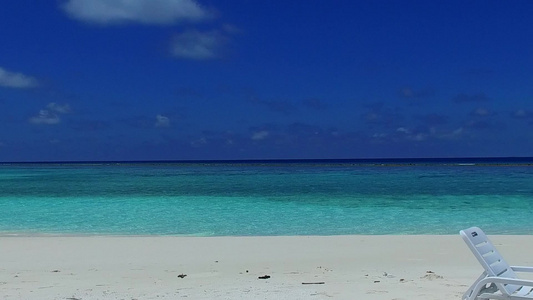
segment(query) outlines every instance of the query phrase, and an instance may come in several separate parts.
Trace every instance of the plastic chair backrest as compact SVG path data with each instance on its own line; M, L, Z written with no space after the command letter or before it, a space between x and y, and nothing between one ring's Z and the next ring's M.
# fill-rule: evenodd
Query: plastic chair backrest
M515 273L507 262L503 258L482 230L477 227L471 227L471 228L460 231L462 238L469 247L489 276L494 276L506 278L517 278ZM498 288L503 292L506 291L509 295L521 288L521 286L511 285L497 284Z

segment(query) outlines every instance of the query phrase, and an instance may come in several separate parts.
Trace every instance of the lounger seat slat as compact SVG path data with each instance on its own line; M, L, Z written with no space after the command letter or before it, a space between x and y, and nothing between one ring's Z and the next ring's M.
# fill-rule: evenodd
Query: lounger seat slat
M521 296L525 296L531 293L532 291L532 287L523 287L525 286L521 287L517 292L514 293L517 295Z

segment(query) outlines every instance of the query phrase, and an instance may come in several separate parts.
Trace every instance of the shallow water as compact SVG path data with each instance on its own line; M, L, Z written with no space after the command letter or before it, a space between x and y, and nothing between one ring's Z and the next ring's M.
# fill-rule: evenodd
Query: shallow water
M383 161L258 162L230 163L128 163L76 164L5 164L0 167L0 233L13 234L181 235L218 236L277 235L401 234L455 234L461 229L472 226L480 226L494 234L531 234L533 230L533 168L528 162L491 161L485 164L478 161L406 161L399 162Z

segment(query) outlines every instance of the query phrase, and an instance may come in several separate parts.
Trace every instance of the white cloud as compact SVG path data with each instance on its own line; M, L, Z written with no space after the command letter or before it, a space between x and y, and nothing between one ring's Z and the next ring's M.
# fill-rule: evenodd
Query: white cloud
M71 110L69 104L59 105L54 102L47 104L47 109L54 112L63 114L70 113Z
M194 0L68 0L62 4L61 8L72 18L78 20L86 22L104 25L130 23L155 24L163 25L186 21L201 21L211 17L212 13L202 7Z
M40 110L39 114L37 116L30 118L30 123L35 124L41 124L52 125L60 123L60 119L58 115L54 113L44 109Z
M270 135L268 131L264 130L261 131L255 132L254 132L251 138L253 140L262 140L266 138Z
M400 127L395 131L404 133L409 134L410 132L410 130L404 127Z
M414 133L409 129L404 127L400 127L396 129L396 132L401 133L403 137L404 137L409 140L418 141L424 141L428 136L427 134L421 133ZM435 129L431 127L430 132L435 132Z
M170 53L174 56L180 58L202 60L217 58L221 55L222 46L225 44L228 39L226 36L219 31L200 32L196 30L189 30L175 36L171 42Z
M428 135L421 133L419 133L414 135L408 136L408 139L416 141L422 141L426 140L427 136Z
M158 115L157 114L156 119L155 127L169 127L170 125L170 119L167 117L162 115Z
M386 138L387 136L387 134L385 133L375 133L371 136L374 138L379 139Z
M29 76L25 75L21 73L17 73L8 71L0 67L0 86L15 88L29 88L36 87L38 84L37 80Z
M445 139L454 139L459 138L464 135L464 131L463 127L461 127L449 132L447 132L439 136L440 138Z
M70 108L69 104L59 105L53 102L47 105L46 109L41 109L38 115L31 118L29 120L30 123L39 125L43 124L48 125L52 125L59 124L61 121L60 115L70 113Z

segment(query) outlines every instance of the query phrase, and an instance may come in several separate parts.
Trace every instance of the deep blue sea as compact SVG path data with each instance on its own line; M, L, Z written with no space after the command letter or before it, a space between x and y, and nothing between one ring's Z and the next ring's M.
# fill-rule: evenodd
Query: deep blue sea
M494 234L533 234L533 158L471 158L467 159L326 160L240 161L59 163L0 163L0 235L170 235L203 236L339 235L350 234L456 234L461 229L477 225Z

